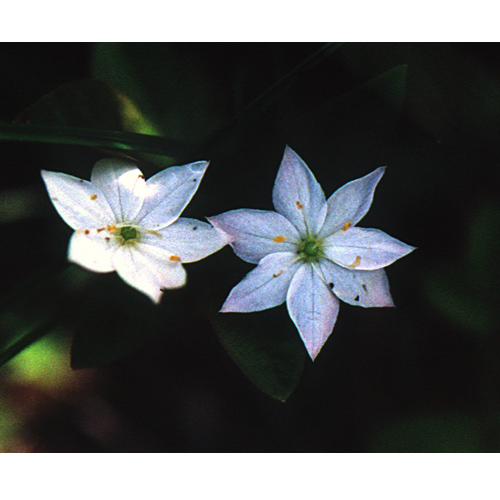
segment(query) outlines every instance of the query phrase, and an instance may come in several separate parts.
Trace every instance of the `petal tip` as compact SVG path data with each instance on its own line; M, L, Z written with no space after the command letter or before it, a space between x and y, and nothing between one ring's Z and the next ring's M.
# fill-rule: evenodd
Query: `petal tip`
M312 361L314 362L320 351L321 351L322 345L318 347L319 346L307 346L306 344L306 348L309 355Z
M193 170L200 172L204 172L208 167L210 163L210 161L208 160L201 160L190 164L190 165Z
M240 312L235 309L235 308L230 305L232 304L228 304L228 301L226 300L219 311L220 313L235 312Z
M218 216L214 216L210 217L206 217L207 221L210 223L224 243L226 244L230 244L234 242L236 238L236 237L225 231L217 221L216 218Z

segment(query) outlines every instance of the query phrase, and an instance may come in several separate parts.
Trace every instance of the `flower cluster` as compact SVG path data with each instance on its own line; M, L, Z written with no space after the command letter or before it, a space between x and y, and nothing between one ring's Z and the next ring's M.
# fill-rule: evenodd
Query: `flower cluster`
M339 310L339 299L350 304L365 307L381 307L394 306L384 268L415 249L379 230L356 227L371 206L375 189L385 171L383 167L340 188L327 199L311 171L296 153L287 146L274 186L273 195L274 211L239 209L208 218L210 224L179 216L196 192L208 165L205 161L165 169L147 180L133 162L122 160L101 160L93 167L90 182L62 173L42 171L42 176L53 204L65 222L75 231L69 243L68 259L92 271L102 273L116 271L123 280L158 303L164 289L182 287L187 280L183 264L203 259L229 243L240 258L257 266L230 292L220 312L254 312L278 306L286 301L289 313L312 359L316 357L333 329Z

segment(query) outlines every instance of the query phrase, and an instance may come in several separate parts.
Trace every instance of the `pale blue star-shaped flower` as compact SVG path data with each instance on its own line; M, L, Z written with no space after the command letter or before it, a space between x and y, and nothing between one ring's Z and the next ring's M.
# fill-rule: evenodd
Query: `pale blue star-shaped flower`
M164 169L146 181L142 173L133 162L119 159L105 159L97 162L92 170L90 182L62 173L42 170L41 174L52 202L61 217L75 231L71 238L68 251L68 259L91 271L102 273L116 271L125 282L146 295L156 304L161 300L163 289L182 287L186 281L186 273L182 264L200 260L217 251L229 242L228 238L215 230L210 224L193 219L179 217L197 190L209 162L203 161Z
M350 304L365 307L387 307L394 306L384 268L415 249L377 229L355 227L369 210L376 187L386 168L381 167L361 178L348 183L339 189L327 200L321 187L308 167L292 149L287 147L273 188L273 202L276 212L250 209L234 210L208 218L209 222L222 234L229 234L234 239L230 244L238 256L249 263L259 264L243 280L232 289L220 312L253 312L275 307L286 301L289 313L312 359L316 357L333 329L339 310L339 299Z

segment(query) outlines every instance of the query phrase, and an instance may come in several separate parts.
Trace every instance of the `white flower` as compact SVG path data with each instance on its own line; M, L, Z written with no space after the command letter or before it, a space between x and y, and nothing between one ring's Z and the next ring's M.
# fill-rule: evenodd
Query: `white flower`
M394 306L384 268L415 249L378 230L355 227L368 211L371 205L375 188L386 168L381 167L366 176L348 183L339 189L327 200L320 186L307 166L293 150L287 147L273 188L273 202L276 212L247 209L233 210L208 219L216 229L233 237L231 245L238 256L248 262L258 264L230 293L222 307L221 312L248 312L259 311L280 305L286 300L289 313L312 359L316 357L332 331L338 314L339 304L337 297L350 304L366 307Z
M133 162L116 159L105 159L97 162L92 170L90 182L62 173L42 171L41 174L53 204L64 221L75 231L69 243L68 259L92 271L102 273L116 271L125 282L148 296L157 304L161 299L163 289L182 287L186 281L186 272L181 264L197 261L217 251L228 243L228 239L221 236L207 223L192 219L178 218L196 191L208 165L204 160L182 166L168 168L156 174L147 181Z

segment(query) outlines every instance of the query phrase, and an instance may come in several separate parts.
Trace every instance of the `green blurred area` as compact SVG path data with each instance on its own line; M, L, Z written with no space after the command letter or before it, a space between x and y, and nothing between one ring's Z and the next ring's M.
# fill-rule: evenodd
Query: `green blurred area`
M500 47L496 44L389 44L351 43L327 48L317 44L103 44L2 44L0 71L0 120L7 130L10 121L47 128L53 141L1 141L0 222L3 236L0 254L4 266L0 316L0 346L8 355L49 333L64 332L63 341L44 336L0 368L0 451L163 451L496 452L500 443L500 390L499 273L495 260L500 222L500 146ZM147 177L169 164L210 158L207 175L183 216L201 218L237 208L270 209L273 183L286 143L306 161L329 196L337 187L382 165L388 166L370 211L360 225L378 228L419 249L387 269L396 308L364 310L343 304L333 333L314 364L308 361L284 308L254 314L248 321L217 323L214 318L227 293L251 268L226 248L207 260L187 266L188 287L167 294L158 309L113 275L93 275L75 267L65 270L67 245L71 232L58 217L45 194L38 172L43 168L89 178L92 164L104 155L121 154L136 158ZM71 371L70 362L77 368L100 366L92 370ZM100 132L107 141L97 143Z

